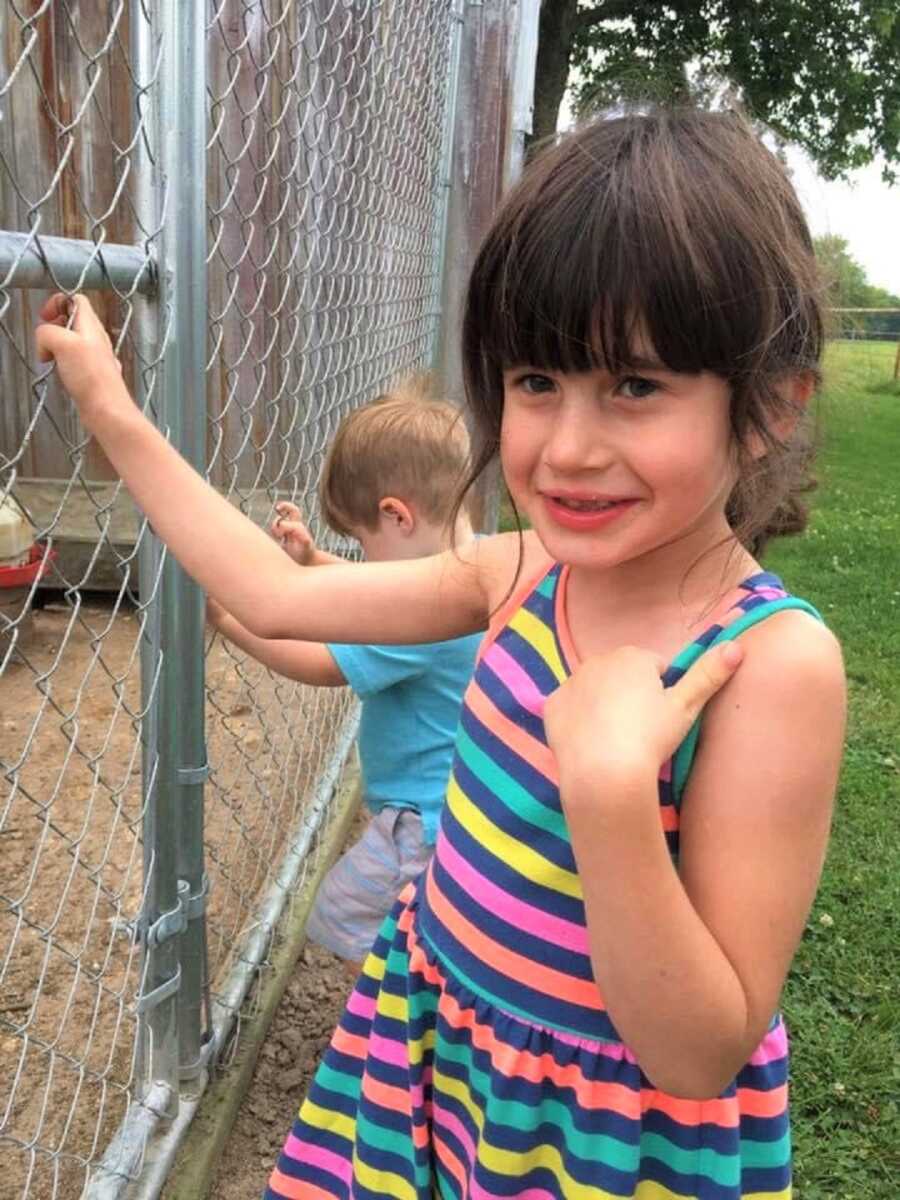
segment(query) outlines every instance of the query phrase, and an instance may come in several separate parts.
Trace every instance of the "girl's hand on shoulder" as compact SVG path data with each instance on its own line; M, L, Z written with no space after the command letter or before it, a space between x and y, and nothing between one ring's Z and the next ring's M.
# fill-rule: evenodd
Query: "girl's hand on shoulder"
M101 409L101 402L131 403L121 377L121 364L115 356L110 338L87 298L82 295L69 296L59 293L51 297L43 307L40 314L41 322L34 333L39 362L55 362L61 382L74 401L84 424L91 429L92 419Z
M680 745L707 702L732 678L744 655L738 642L726 642L701 656L676 684L665 689L661 677L666 665L658 655L629 645L588 659L545 701L544 720L548 744L558 760L562 795L570 800L582 796L603 802L603 781L654 781L660 769Z

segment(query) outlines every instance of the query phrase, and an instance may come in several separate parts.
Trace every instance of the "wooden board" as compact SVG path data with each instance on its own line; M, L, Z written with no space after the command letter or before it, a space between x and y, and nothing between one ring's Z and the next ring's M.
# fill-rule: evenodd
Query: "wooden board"
M16 482L15 497L40 535L51 538L57 557L54 567L40 584L44 588L58 589L76 585L83 590L120 591L127 576L130 590L139 591L138 566L136 548L143 521L128 492L114 483L92 482L84 488L66 481L22 478ZM274 501L268 492L258 489L242 497L228 497L258 524L266 523ZM277 498L290 499L289 493L278 493ZM103 545L97 553L98 540Z

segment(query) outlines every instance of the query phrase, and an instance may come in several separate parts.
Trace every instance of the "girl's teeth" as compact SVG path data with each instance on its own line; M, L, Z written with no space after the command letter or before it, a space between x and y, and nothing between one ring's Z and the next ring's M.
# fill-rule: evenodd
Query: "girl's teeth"
M565 507L573 509L577 511L600 511L611 507L616 503L613 501L601 501L569 499L560 497L557 501Z

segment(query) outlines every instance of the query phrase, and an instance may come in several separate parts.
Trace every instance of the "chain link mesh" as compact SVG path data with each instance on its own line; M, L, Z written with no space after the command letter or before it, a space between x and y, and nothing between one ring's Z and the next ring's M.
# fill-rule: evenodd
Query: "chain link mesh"
M97 445L87 439L55 379L35 364L32 345L38 310L50 290L85 290L113 333L126 380L152 411L164 354L154 299L146 294L165 208L177 199L152 194L157 136L152 124L160 52L154 0L83 5L74 0L8 1L0 16L0 502L29 518L36 547L23 575L0 572L0 1147L0 1198L83 1195L129 1103L141 1095L137 1003L141 995L141 910L149 876L141 833L154 795L155 752L147 737L160 657L152 638L159 580L147 567L149 535ZM323 452L343 414L431 359L438 317L442 169L452 22L450 0L222 0L207 6L208 148L208 467L210 480L257 522L268 523L279 498L298 502L323 546L338 548L319 524L314 491ZM214 994L227 993L285 847L305 820L351 701L343 690L312 690L274 676L216 638L207 644L207 734L212 775L206 793L205 855L211 886L207 916L209 974ZM114 247L132 248L113 271Z
M9 4L0 18L5 59L0 94L0 225L25 236L0 278L0 503L14 501L31 523L53 602L42 606L34 570L14 587L0 569L0 929L0 1141L3 1163L0 1196L79 1196L88 1168L122 1119L135 1081L135 997L140 989L141 955L135 932L142 894L142 717L153 696L152 681L142 690L140 644L154 594L151 580L137 596L136 562L146 535L98 447L89 443L54 379L35 367L32 341L38 310L47 294L15 287L26 256L42 252L42 237L62 237L93 242L69 290L90 279L104 241L129 244L139 249L134 276L90 295L112 330L129 384L142 369L151 386L157 363L133 337L138 277L150 258L155 229L142 226L135 211L135 164L145 152L143 115L132 99L143 86L128 61L129 23L124 5ZM65 282L51 270L47 291Z
M308 516L322 545L330 543L318 520L314 490L321 458L342 416L430 358L436 329L440 277L436 250L442 194L440 164L449 63L449 4L343 3L325 0L255 9L251 18L240 0L218 4L210 26L209 271L211 364L208 390L211 479L257 520L270 521L277 499L293 499ZM238 933L253 919L253 902L286 829L296 824L298 805L327 751L346 696L275 681L258 666L229 651L222 673L210 671L210 743L230 750L215 753L206 819L223 833L208 845L208 869L214 882L208 923L211 977L218 979L229 968ZM299 726L315 733L299 756L289 733Z

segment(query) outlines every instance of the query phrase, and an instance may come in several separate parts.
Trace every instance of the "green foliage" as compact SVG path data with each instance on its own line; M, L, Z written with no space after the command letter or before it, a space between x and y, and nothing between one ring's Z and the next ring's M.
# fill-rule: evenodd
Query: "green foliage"
M815 602L843 644L849 681L850 713L845 758L829 856L818 897L792 970L783 1005L793 1044L792 1106L797 1194L805 1200L878 1200L895 1194L900 1172L900 999L895 982L900 974L900 764L900 694L897 687L897 665L900 661L900 577L897 566L900 543L900 412L897 395L877 385L891 378L894 347L880 342L833 344L826 363L828 386L819 406L823 433L822 482L808 533L774 544L765 565L783 576L791 589Z
M840 308L850 307L900 309L900 297L869 283L863 268L850 254L847 239L836 235L825 235L814 239L816 255L822 268L828 291L828 302L831 307ZM882 315L869 313L855 315L855 336L888 336L900 338L900 313L886 313ZM846 331L844 322L841 328Z
M829 302L835 306L854 307L900 307L900 297L869 283L864 269L851 255L846 238L836 235L824 235L814 239L815 252L823 270L829 291Z
M814 240L816 255L822 269L828 291L828 297L830 305L848 307L867 306L870 287L863 268L850 254L847 239L837 235L825 235Z
M578 103L605 106L633 98L680 99L695 97L707 102L730 91L783 139L803 145L826 178L838 177L871 161L879 153L887 163L886 178L892 180L900 161L900 7L892 0L769 0L696 0L664 5L647 0L581 0L574 18L570 62L584 82L578 90Z

